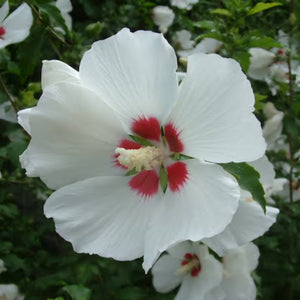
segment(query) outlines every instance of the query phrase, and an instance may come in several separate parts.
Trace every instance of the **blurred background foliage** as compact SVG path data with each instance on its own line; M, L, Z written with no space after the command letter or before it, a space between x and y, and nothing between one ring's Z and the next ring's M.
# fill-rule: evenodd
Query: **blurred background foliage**
M157 299L166 300L174 298L175 292L165 295L156 293L152 285L150 274L145 275L141 265L141 260L130 262L119 262L94 255L77 254L72 250L72 246L56 234L53 221L45 218L43 211L43 202L52 193L39 179L26 177L17 157L25 150L30 139L17 123L0 120L0 169L2 176L0 180L0 256L8 270L0 275L0 283L15 283L26 299L106 299L110 300L149 299ZM29 37L23 42L0 49L0 105L10 100L15 111L35 105L41 93L40 77L42 60L57 59L64 61L73 67L78 68L81 57L94 41L106 38L114 34L123 27L128 27L133 31L141 29L159 31L152 19L152 9L158 5L170 5L169 1L131 0L72 0L73 10L71 14L73 21L73 31L68 30L60 13L51 0L28 0L34 15L34 22ZM219 54L238 60L246 73L250 60L249 48L256 47L267 49L280 46L277 33L281 30L289 34L291 42L299 54L300 41L300 9L296 1L279 0L275 2L279 5L260 12L253 10L258 2L274 2L273 1L241 0L220 0L206 1L200 0L190 11L172 7L175 14L175 20L165 35L169 42L174 45L174 36L176 31L186 29L192 33L192 38L198 41L206 37L211 37L224 42ZM293 200L290 193L285 197L276 196L275 201L281 212L276 222L266 235L255 241L261 252L259 266L254 275L258 291L258 299L283 300L300 299L300 267L299 263L300 201ZM274 103L277 109L284 112L283 133L289 148L289 155L282 151L267 153L273 163L278 177L286 177L289 181L289 187L295 190L299 189L299 160L293 159L294 155L300 148L300 89L295 88L293 77L290 84L281 84L276 95L271 94L266 82L252 81L253 88L257 96L256 113L262 124L266 121L261 109L268 100ZM10 12L24 1L10 1ZM282 164L290 165L289 172L284 171ZM179 63L179 68L184 71L184 64ZM57 26L64 30L56 30Z

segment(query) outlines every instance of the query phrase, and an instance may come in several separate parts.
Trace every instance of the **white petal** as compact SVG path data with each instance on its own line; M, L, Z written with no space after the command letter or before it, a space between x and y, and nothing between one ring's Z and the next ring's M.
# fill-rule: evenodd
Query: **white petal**
M31 26L33 21L33 18L31 10L29 6L25 3L24 3L20 6L4 20L3 25L6 31L5 35L4 36L4 41L8 44L17 43L22 41L29 35Z
M73 7L72 8L72 4L70 0L57 0L55 4L59 9L62 12L68 13L72 11Z
M222 231L231 220L238 206L239 192L239 188L235 180L219 166L211 164L202 164L196 160L187 161L189 177L184 187L178 192L167 191L160 203L156 208L155 214L152 218L145 239L145 249L144 262L143 266L146 271L150 268L159 255L168 248L182 241L187 240L197 241L203 238L212 236Z
M9 4L7 0L2 6L0 9L0 22L1 24L7 15L9 11Z
M193 245L190 241L183 241L185 242L181 242L172 247L168 249L167 250L168 253L173 257L178 259L182 259L186 253L190 253L194 250Z
M223 257L225 250L235 248L245 244L264 234L271 226L276 220L276 217L279 211L279 209L268 206L266 208L266 215L263 211L259 204L253 201L252 202L248 202L241 200L237 211L233 217L232 222L226 227L224 231L210 238L201 240L206 244L215 251L219 255Z
M113 167L114 154L114 150L122 138L123 130L115 114L92 92L79 85L75 85L68 83L60 83L52 85L45 90L37 106L33 108L24 110L19 112L20 122L31 135L32 139L27 149L20 158L22 166L26 169L28 176L38 176L51 188L56 189L64 185L87 178L102 175L112 175L120 172L119 168Z
M42 77L41 82L43 91L46 87L47 87L54 83L65 82L73 83L76 84L80 84L79 72L72 68L68 65L63 62L57 60L53 60L49 61L44 59L42 67Z
M258 264L259 255L259 251L258 247L254 244L253 243L249 243L239 248L243 251L244 251L247 262L248 270L251 272L255 270L257 268Z
M188 274L185 278L175 299L178 300L206 300L206 296L209 292L211 290L216 287L221 283L222 279L222 267L221 263L216 260L213 256L208 254L207 246L199 245L199 258L201 265L201 271L197 277L193 277Z
M177 65L175 52L161 34L145 31L139 31L132 33L127 29L123 29L115 35L105 40L94 43L91 50L85 53L80 65L80 75L81 79L85 85L94 90L100 95L101 99L117 111L129 122L141 115L156 117L160 121L166 117L169 113L177 96L177 77L176 73Z
M257 80L265 80L268 75L269 75L270 71L270 67L274 61L275 57L275 54L271 52L261 48L251 48L250 47L249 52L251 56L250 61L250 65L247 73L249 77L250 77Z
M183 153L197 158L215 162L231 162L252 161L262 156L266 147L259 121L256 118L253 113L254 97L250 84L246 77L242 72L238 63L231 59L223 58L215 54L198 54L191 55L188 59L188 69L185 79L181 82L179 99L171 115L170 119L181 133L180 135L185 148Z
M223 289L227 295L226 299L231 300L255 300L256 296L256 288L253 280L250 275L250 273L253 269L249 269L249 266L256 267L258 261L258 257L259 253L257 247L254 245L247 247L249 245L242 247L229 251L223 259L224 269L224 278L222 284ZM251 258L247 258L250 254Z
M99 177L87 179L62 188L53 193L46 202L44 210L45 214L48 218L52 217L55 222L57 232L65 239L71 242L76 252L81 252L100 255L106 257L111 257L118 260L131 260L139 257L143 255L144 243L144 237L150 213L156 203L151 197L151 201L144 201L133 192L128 186L128 177L112 176L114 177Z
M171 9L167 6L156 6L155 8L154 6L152 13L153 21L155 25L159 26L159 31L163 33L166 33L168 29L168 27L172 24L175 17L175 15L172 9Z
M178 270L181 266L181 263L183 256L180 258L176 258L171 256L167 254L160 257L153 267L152 269L153 281L153 286L157 291L162 293L166 293L172 290L176 287L181 283L183 279L183 275L176 274Z

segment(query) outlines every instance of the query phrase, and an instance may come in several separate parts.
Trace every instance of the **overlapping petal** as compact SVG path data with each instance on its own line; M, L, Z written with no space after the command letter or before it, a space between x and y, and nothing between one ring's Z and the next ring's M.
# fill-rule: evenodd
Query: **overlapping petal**
M27 149L20 158L22 165L26 170L29 176L39 176L51 188L55 189L79 180L101 175L111 175L119 172L119 168L113 168L114 150L119 141L125 136L121 125L113 111L99 99L96 94L81 86L68 83L60 83L49 86L44 92L37 106L33 108L24 110L19 113L19 121L31 135L31 141Z
M246 77L242 72L238 63L233 60L224 58L214 54L205 55L198 53L189 57L188 62L188 68L186 76L182 82L180 88L179 98L170 117L170 121L175 123L178 130L181 131L181 138L185 148L184 153L203 160L215 162L231 162L252 161L262 156L266 147L262 134L260 124L253 114L254 96L249 82Z
M234 215L232 220L228 226L226 227L224 231L210 238L201 240L206 244L215 251L218 255L223 256L226 250L235 248L245 244L264 234L276 220L276 217L279 211L278 209L273 207L267 206L266 209L266 215L263 210L259 204L253 201L249 202L243 201L245 200L240 200L238 209Z
M53 60L49 61L45 60L43 62L42 71L42 75L41 82L43 91L44 89L52 84L62 82L67 82L75 84L80 84L80 81L79 72L63 62L57 60Z
M64 187L53 193L46 202L44 210L46 216L54 218L57 232L65 239L71 242L75 251L93 254L97 254L106 257L112 257L119 260L131 260L142 256L144 249L144 237L151 211L157 203L153 199L150 201L141 199L133 191L128 188L128 178L123 176L106 176L87 179Z
M155 117L161 122L169 113L177 97L177 78L176 73L177 65L175 52L162 35L156 33L144 31L139 31L132 33L127 29L123 29L115 35L105 40L94 43L91 49L85 53L80 65L80 77L84 85L96 91L103 101L112 107L122 115L126 121L130 122L140 116Z
M206 237L210 237L222 231L231 220L237 208L240 194L238 185L235 180L220 167L213 164L202 164L196 160L187 161L189 178L184 186L179 192L175 192L167 191L163 198L159 203L155 210L154 214L150 221L150 225L145 237L145 247L144 262L143 267L147 272L159 255L169 247L185 240L197 241Z

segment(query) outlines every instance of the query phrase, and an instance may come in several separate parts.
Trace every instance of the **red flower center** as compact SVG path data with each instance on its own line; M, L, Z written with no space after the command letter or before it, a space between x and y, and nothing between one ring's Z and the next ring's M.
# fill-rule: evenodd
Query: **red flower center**
M197 254L186 253L184 256L184 258L181 262L182 267L186 267L186 271L189 271L191 276L194 277L198 276L198 275L201 271L201 266L199 258Z
M4 39L3 35L4 36L5 35L6 31L4 27L2 25L0 28L0 39Z
M171 162L170 158L175 159L174 153L176 156L176 160L180 159L180 154L184 151L184 146L180 138L181 131L180 133L173 123L169 123L162 127L160 125L159 121L154 117L146 117L142 116L137 119L133 120L131 128L134 135L130 135L135 141L125 139L120 141L118 148L122 148L128 150L136 150L140 149L142 151L126 151L130 157L133 152L140 152L139 157L143 157L143 153L146 153L146 147L155 147L163 153L160 168L155 166L161 162L157 157L147 157L147 163L148 169L139 168L140 173L136 174L135 170L131 170L128 166L131 164L125 159L120 157L119 153L115 155L114 166L129 169L129 173L134 175L129 182L130 188L136 191L138 195L148 198L154 195L158 192L159 186L160 184L165 192L163 185L166 184L172 192L179 192L187 181L189 176L187 166L184 162L180 161ZM167 166L163 166L166 158L169 161ZM156 163L151 165L152 159ZM154 166L149 168L149 165ZM132 154L133 155L138 156L137 154Z

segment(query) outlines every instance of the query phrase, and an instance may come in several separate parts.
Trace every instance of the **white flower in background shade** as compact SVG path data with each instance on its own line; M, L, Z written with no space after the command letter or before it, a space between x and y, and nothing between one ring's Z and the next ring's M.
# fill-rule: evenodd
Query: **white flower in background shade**
M7 0L0 9L0 48L4 48L8 45L20 42L24 40L29 34L31 25L32 25L33 19L32 13L30 8L25 2L20 6L6 18L9 11L9 5Z
M6 270L4 262L1 258L0 261L0 274L6 271L7 269ZM1 171L0 173L0 179L1 177Z
M3 120L14 123L17 123L17 117L16 113L13 108L10 102L8 101L1 104L0 105L0 120Z
M186 241L175 246L167 250L167 254L162 255L157 261L152 268L153 282L154 287L158 292L165 293L169 292L178 286L181 285L177 294L174 300L206 300L211 299L210 292L222 283L222 264L209 253L207 246ZM220 300L224 299L224 293L220 292L220 298L215 297L213 300Z
M179 56L183 57L187 57L195 53L204 53L206 54L211 53L215 53L219 50L223 43L222 42L212 38L205 38L199 42L195 47L191 49L181 50L177 51Z
M259 254L258 247L251 243L231 250L226 251L221 264L216 258L209 254L208 248L206 246L186 241L175 246L167 250L167 254L162 255L157 261L152 268L153 284L156 290L162 293L166 293L172 290L181 284L178 293L174 300L255 300L256 296L256 287L250 273L257 267Z
M182 30L175 32L175 37L174 42L176 46L178 46L179 49L183 49L185 50L192 49L195 43L195 41L191 40L192 35L190 34L192 33L187 30Z
M259 252L257 246L252 243L250 243L238 248L227 251L223 259L223 279L221 285L211 292L212 296L216 295L220 295L222 292L226 294L223 300L256 300L256 287L253 279L251 276L251 272L255 270L258 264ZM213 296L210 300L216 300Z
M153 8L152 12L152 16L154 24L158 26L161 33L165 33L168 31L168 27L173 23L175 16L175 15L172 9L167 6L157 6Z
M72 28L72 19L69 13L71 12L73 8L70 0L57 0L55 3L56 7L60 10L62 16L68 29L71 30Z
M19 291L18 287L14 284L0 284L0 299L7 300L22 300L25 298L19 292Z
M230 224L226 227L224 231L210 238L204 239L201 241L206 244L218 254L218 255L223 256L226 250L235 248L248 243L262 235L269 229L276 220L276 217L279 212L278 209L270 206L266 206L266 215L261 206L253 200L250 193L242 190L239 206ZM263 157L254 162L250 163L261 175L260 180L264 188L267 200L269 199L272 193L276 192L274 186L279 187L275 179L275 173L272 164L268 161L266 157Z
M183 9L190 10L192 8L193 4L199 3L197 2L200 0L171 0L170 2L172 6L173 6Z
M121 260L130 260L144 255L144 267L147 271L159 255L171 245L186 239L197 240L220 233L230 221L237 208L240 194L237 182L219 166L210 162L250 161L262 156L266 148L260 125L253 113L254 96L249 82L236 61L215 55L196 54L189 57L187 73L179 88L176 73L177 65L175 52L161 34L144 31L131 32L125 28L117 34L105 40L94 43L91 50L85 53L78 72L60 61L44 62L42 73L43 94L36 107L19 112L19 122L32 137L29 146L20 159L29 176L39 176L51 189L57 189L45 203L45 213L47 217L53 217L59 234L72 243L77 252L93 253ZM159 173L161 163L169 185L164 194L159 185ZM137 135L152 143L153 147L145 147L131 140L128 134ZM176 162L170 157L182 153L195 158ZM133 166L146 168L136 175L124 176Z
M275 146L276 141L278 140L281 134L283 127L282 121L284 116L284 114L282 111L278 111L275 107L273 103L269 102L268 101L264 107L263 111L267 119L263 127L263 135L267 143L267 150L272 150Z
M251 48L249 49L250 57L250 63L249 68L247 73L249 77L250 77L257 80L265 80L266 77L269 76L270 68L271 66L274 62L276 57L274 53L261 48Z

